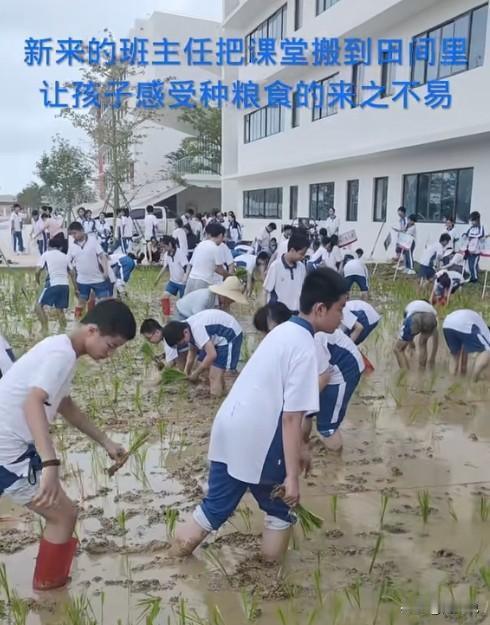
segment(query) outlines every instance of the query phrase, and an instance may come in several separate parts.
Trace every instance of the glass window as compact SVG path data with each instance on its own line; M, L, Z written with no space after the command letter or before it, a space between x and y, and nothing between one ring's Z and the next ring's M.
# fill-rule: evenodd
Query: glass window
M263 108L248 114L244 118L244 133L245 143L249 143L280 132L284 130L284 115L281 107L263 107Z
M464 38L466 41L466 54L469 59L470 35L470 27L471 15L468 13L455 20L454 29L454 38ZM457 65L452 65L452 73L456 73L467 70L469 66Z
M359 185L359 180L349 180L347 183L347 202L346 221L357 221L358 217L358 207Z
M443 175L439 171L430 175L429 196L429 201L428 212L425 218L429 221L441 221L441 217L442 185L442 181Z
M243 202L243 214L245 218L269 218L282 219L282 188L272 188L270 189L262 189L258 190L244 191Z
M418 189L417 202L414 211L417 215L419 220L427 221L429 198L430 174L423 174L418 177Z
M362 85L363 87L365 65L362 63L358 63L352 66L352 75L353 97L354 107L358 107L363 98Z
M456 171L448 171L442 173L441 207L440 205L440 221L447 215L451 216L455 214L456 192L457 188L457 180L458 176Z
M253 55L254 45L257 46L257 40L261 38L273 38L277 40L283 39L285 37L287 28L287 5L285 5L275 12L266 20L257 26L246 38L247 55L246 55L248 63L249 62L253 61L254 53Z
M290 187L290 205L289 218L292 220L297 219L298 215L298 186L294 185Z
M454 21L450 23L445 25L442 29L442 39L447 39L454 38L454 25L455 27ZM453 66L440 63L439 66L439 78L443 79L453 74Z
M294 92L292 97L291 118L291 124L292 128L297 128L300 124L300 111L297 105L297 94L298 93Z
M457 190L456 198L455 219L456 223L468 223L471 210L472 184L473 184L473 169L464 169L459 171Z
M316 0L316 14L317 16L329 8L336 4L339 0Z
M411 59L412 65L412 81L417 82L422 84L426 82L426 62L423 60L418 60L414 62ZM428 35L427 33L423 33L414 39L414 42L420 39L426 39Z
M294 11L295 11L294 18L294 30L296 31L298 30L302 27L303 23L303 0L295 0Z
M484 61L486 41L486 37L488 13L488 4L475 10L472 15L470 50L469 53L469 69L482 66Z
M388 97L394 95L395 91L393 84L394 80L396 80L396 65L393 63L383 63L381 67L381 84L384 88L383 97ZM385 50L382 55L384 59L388 59L388 54Z
M310 218L319 221L326 220L329 208L334 208L334 195L335 185L332 181L331 183L322 183L310 185Z
M338 112L338 101L332 105L329 101L330 85L331 82L336 82L338 78L339 74L337 73L318 82L319 87L318 87L318 101L321 106L312 106L312 120L316 121L325 117L333 115ZM319 95L322 91L322 96Z
M381 177L379 178L375 178L374 183L374 203L373 220L379 222L386 222L388 187L388 177Z
M428 38L434 40L435 54L435 63L432 65L427 63L426 76L426 81L438 79L439 69L440 48L441 30L442 29L438 28L428 32Z

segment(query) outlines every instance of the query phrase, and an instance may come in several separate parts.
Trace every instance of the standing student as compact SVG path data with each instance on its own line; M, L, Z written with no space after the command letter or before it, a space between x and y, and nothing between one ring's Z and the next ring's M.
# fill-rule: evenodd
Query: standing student
M416 245L416 227L417 217L414 213L408 216L406 229L405 233L413 238L410 249L403 250L404 260L405 264L404 271L407 274L411 275L415 274L414 267L414 252Z
M130 215L129 209L123 209L121 217L121 239L123 251L126 255L133 251L132 250L133 228L133 221Z
M328 209L328 215L325 224L325 228L327 232L327 237L330 238L335 235L338 236L340 227L340 221L336 214L334 207Z
M399 367L409 369L410 367L406 352L409 346L415 350L414 338L419 335L418 345L419 357L419 367L424 369L428 361L431 367L434 365L438 347L437 311L426 301L422 300L415 300L408 304L404 312L404 320L401 329L399 338L395 341L394 351ZM428 342L430 338L431 342L431 352L428 360Z
M119 301L106 301L96 306L72 333L48 337L36 345L14 363L0 381L0 495L6 495L16 503L25 506L45 519L45 525L36 562L33 580L34 590L45 590L57 588L66 584L78 542L73 536L77 517L77 508L67 496L60 483L60 470L61 460L57 459L49 428L59 411L65 420L104 448L112 459L120 459L125 453L124 448L110 439L83 413L70 396L70 388L78 358L87 355L97 362L107 358L119 347L135 337L136 325L132 312Z
M112 234L112 229L109 223L106 220L105 215L102 211L99 216L96 226L97 237L100 244L104 252L107 254L109 250L109 245Z
M380 315L371 304L363 300L348 300L345 306L342 322L342 328L346 335L350 337L353 342L358 345L365 341L368 337L377 327L381 318Z
M154 214L154 210L153 206L149 205L146 208L146 215L144 219L144 231L146 246L146 252L147 262L150 263L152 262L151 249L151 244L153 239L157 240L158 226L158 219Z
M184 370L190 381L197 381L202 373L209 371L209 381L210 395L220 397L224 392L224 371L236 371L243 339L243 332L241 327L234 317L224 311L214 310L206 310L188 318L185 322L171 321L163 329L164 341L172 348L180 348L188 346L189 350L186 365ZM198 356L199 364L194 370L196 356Z
M0 379L4 376L11 367L16 360L14 353L10 345L6 339L0 334Z
M76 317L80 317L92 293L94 293L96 300L100 300L112 297L113 290L109 280L109 272L107 255L103 251L100 245L94 237L90 237L85 233L81 224L74 221L68 228L68 232L73 238L73 242L70 246L68 256L76 275L76 292L78 303L75 312Z
M86 209L83 224L84 231L87 235L96 237L97 233L96 223L92 216L92 212L90 209Z
M48 218L45 225L45 230L47 237L48 241L58 235L62 233L64 236L63 227L63 216L58 214L53 214L53 208L47 205L46 210L48 214Z
M300 502L300 472L309 466L309 449L302 442L301 425L306 412L317 412L319 404L318 376L312 374L317 370L314 335L318 331L333 332L340 322L347 289L343 278L330 270L322 269L306 277L301 294L301 314L273 329L259 345L245 366L217 413L212 427L208 459L210 463L208 492L189 520L177 528L173 554L190 555L212 530L218 530L235 511L245 493L250 490L265 516L262 544L262 555L269 561L281 560L286 552L294 519L290 509ZM284 484L285 494L283 499L272 497L273 489L280 484Z
M266 277L264 283L264 288L268 302L282 302L293 312L298 311L301 291L306 274L306 269L303 261L305 257L309 244L307 237L301 234L293 234L289 240L288 245L288 252L269 265Z
M476 211L470 214L470 228L461 236L466 242L466 252L470 275L470 282L474 283L478 281L478 276L480 257L481 253L486 237L485 230L481 224L481 220L480 213Z
M479 314L472 310L462 309L450 313L443 322L443 333L451 355L452 360L450 370L452 374L460 373L464 376L467 372L468 354L474 353L478 354L474 364L473 379L477 382L490 363L490 331L485 321Z
M168 268L170 278L165 288L164 298L169 299L179 297L183 297L185 290L186 276L186 272L188 264L187 255L177 246L177 242L175 238L165 235L162 239L162 244L164 252L162 263L162 268L155 281L155 286Z
M398 233L397 240L395 247L395 256L394 261L398 262L403 251L399 244L399 234L406 232L407 224L406 210L404 206L400 206L397 211L398 219L397 226L392 229Z
M176 218L174 221L175 227L172 236L178 243L179 250L184 254L187 259L188 253L187 231L184 228L183 220L180 218Z
M38 249L40 256L47 251L47 243L48 239L46 229L47 224L48 220L48 214L43 212L40 216L38 211L34 210L32 213L33 225L31 239L35 239Z
M212 222L206 226L206 234L208 238L197 246L193 254L190 264L191 268L189 272L185 293L188 294L197 289L206 288L214 282L214 277L215 273L220 275L224 278L228 275L226 270L223 265L222 255L219 250L219 246L223 243L225 232L224 228L220 223Z
M438 242L428 246L424 251L420 261L419 274L422 284L426 284L432 280L440 264L446 249L451 241L451 236L447 233L443 233L440 237Z
M234 213L235 212L230 211L228 215L229 216L228 231L228 243L230 248L233 249L238 242L242 240L242 227L238 222Z
M18 204L14 204L12 210L10 218L10 225L11 233L13 244L13 249L14 253L19 254L24 253L23 230L23 217L21 213L21 206Z
M367 299L369 288L369 273L365 264L362 259L364 253L362 249L360 248L355 251L356 258L351 258L344 263L343 274L349 286L350 291L352 287L355 283L360 290L362 299Z
M60 330L64 330L66 326L65 312L68 308L69 304L69 275L76 290L76 280L71 272L70 267L70 261L67 254L63 252L64 245L64 241L61 237L56 237L49 242L49 249L41 257L38 262L35 277L38 284L40 284L41 273L45 272L45 285L43 290L36 305L35 310L44 332L48 333L48 318L46 312L46 308L55 308L57 314Z
M193 233L197 239L197 244L202 241L204 230L202 222L202 216L199 214L196 215L192 214L191 219L189 224L191 228Z
M255 246L257 254L263 251L267 252L270 256L273 252L271 245L271 239L272 233L278 228L274 222L270 222L255 240Z
M453 218L448 216L445 221L445 227L442 234L449 234L451 240L450 241L449 247L456 251L456 244L459 239L455 230L455 223Z

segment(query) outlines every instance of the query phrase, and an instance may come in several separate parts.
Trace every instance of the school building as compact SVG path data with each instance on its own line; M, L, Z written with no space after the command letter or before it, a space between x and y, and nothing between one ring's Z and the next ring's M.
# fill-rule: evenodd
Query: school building
M225 82L253 80L263 85L278 80L294 86L298 81L321 82L328 94L328 83L343 80L354 85L355 103L343 109L327 102L320 108L265 108L243 111L227 105L223 114L222 210L234 210L245 227L244 237L251 240L270 220L282 225L300 217L323 221L329 208L334 206L341 223L341 233L355 228L368 257L378 237L374 258L386 259L383 241L397 221L396 209L401 205L418 215L416 260L427 243L441 234L443 217L450 214L458 221L458 231L463 231L471 210L481 211L483 224L490 228L490 58L488 4L475 0L273 0L265 3L260 0L224 0L223 28L225 37L264 38L300 37L311 43L315 37L336 38L372 38L372 64L327 66L260 66L251 63L225 69ZM453 107L433 110L424 104L428 80L449 80ZM466 66L442 64L440 39L466 37L468 45ZM404 43L403 65L379 65L376 47L380 39L402 39ZM423 60L410 63L409 47L414 38L433 39L436 53L434 64ZM414 91L423 99L419 104L411 99L408 109L390 99L399 89L395 81L416 81L423 84ZM372 82L384 86L389 109L379 110L358 105L372 93L361 89Z

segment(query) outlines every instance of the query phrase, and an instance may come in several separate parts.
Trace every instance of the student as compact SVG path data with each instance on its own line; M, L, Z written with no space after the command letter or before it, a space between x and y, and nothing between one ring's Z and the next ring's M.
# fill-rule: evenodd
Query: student
M196 236L197 240L197 245L202 240L203 236L204 230L202 222L202 217L200 214L194 215L192 214L190 222L190 226L194 235Z
M289 240L288 245L288 252L280 257L269 266L264 283L264 288L268 302L274 302L278 301L284 303L293 312L299 310L299 303L301 291L306 274L306 270L303 261L307 251L309 244L307 237L300 234L293 234Z
M438 242L427 247L424 251L420 261L419 274L421 281L421 285L427 284L429 282L433 279L437 269L441 262L445 250L451 242L450 234L446 233L441 235Z
M343 274L349 286L350 291L352 287L355 283L361 291L361 299L367 299L369 288L369 273L367 268L362 259L364 253L362 249L360 248L355 251L356 258L346 259L343 270Z
M428 352L427 348L429 339L432 339L431 351L428 362L430 366L434 366L438 345L437 312L427 301L421 300L415 300L408 304L404 312L404 319L399 337L395 343L394 351L399 367L409 369L410 367L406 352L408 346L415 350L414 338L419 335L418 347L419 353L419 368L426 368Z
M263 280L269 263L269 255L265 252L260 252L257 256L250 254L244 254L234 257L234 261L235 267L247 269L247 293L249 297L251 296L256 274L259 279Z
M133 228L133 221L130 215L129 209L123 209L121 213L120 232L122 249L125 254L129 254L132 250Z
M336 238L333 237L329 238L324 236L321 240L321 245L313 254L308 262L308 270L311 271L322 266L330 268L338 271L339 268L342 261L342 255L339 249L336 245Z
M211 396L221 397L224 392L224 371L236 371L238 364L243 337L243 330L234 317L224 311L214 310L206 310L188 318L185 322L172 321L163 328L164 341L171 347L181 347L190 346L185 371L190 381L196 382L202 373L209 370L209 384ZM199 353L200 364L193 370L195 359Z
M280 324L291 319L292 313L287 306L280 302L276 302L274 303L270 303L258 309L255 313L253 319L253 324L257 331L267 334Z
M119 296L122 296L126 294L125 287L128 283L133 272L136 267L136 265L141 263L145 256L142 254L138 257L131 252L125 255L112 255L109 259L109 265L114 274L116 291Z
M13 244L13 250L15 254L20 254L24 253L23 230L23 217L21 213L21 206L18 204L14 204L12 210L10 218L10 225L11 233Z
M150 264L154 265L155 264L159 264L161 261L162 252L160 244L156 237L154 237L150 240L148 248L150 256L149 260Z
M11 347L7 340L0 334L0 379L4 376L11 367L16 360L15 356Z
M455 254L450 264L439 271L435 273L433 289L431 296L431 301L433 305L447 305L451 295L455 294L459 288L467 282L467 278L464 274L464 258L462 254Z
M40 284L41 273L44 271L46 275L45 280L45 286L36 305L35 310L37 316L41 324L44 333L48 333L48 318L46 313L46 309L51 307L56 309L60 330L64 330L66 326L65 312L68 308L69 304L69 275L75 288L77 288L75 278L70 269L70 261L66 253L63 252L64 242L60 237L56 237L50 241L48 251L41 256L37 264L37 270L35 276L37 284Z
M342 322L342 328L346 335L350 337L353 342L357 345L363 343L379 324L381 317L372 305L363 300L348 300L345 306Z
M445 228L442 234L449 234L451 240L449 246L454 250L456 250L456 244L459 239L457 236L455 229L455 223L453 218L448 216L445 221Z
M97 232L95 220L92 217L92 211L88 209L85 211L85 215L83 223L84 232L90 236L96 236Z
M187 247L188 248L187 259L190 260L192 256L194 251L199 243L199 239L194 233L191 227L190 223L184 225L184 230L186 235Z
M218 247L218 265L223 266L228 276L229 275L235 273L235 265L234 258L230 249L228 245L223 241L222 241ZM216 272L215 271L213 278L213 283L217 284L223 282L224 276Z
M105 215L102 211L99 216L96 226L97 237L100 244L103 250L107 254L109 251L109 244L111 239L112 233L112 229L109 223L106 220Z
M238 242L242 240L242 227L238 222L234 213L230 210L229 215L228 233L229 241L229 245L232 250Z
M92 292L94 293L96 300L100 300L112 297L113 290L108 278L108 260L101 247L94 237L88 237L79 222L74 222L68 227L68 232L73 238L73 242L70 246L68 256L70 262L76 273L76 292L78 303L75 309L75 317L80 318Z
M478 282L478 276L480 257L482 248L483 248L486 237L485 230L481 224L480 220L481 218L479 212L475 211L470 214L470 228L461 236L466 242L466 254L468 261L470 276L470 282L473 283Z
M220 528L234 512L248 489L266 515L262 541L262 552L265 559L272 561L282 560L286 552L294 519L290 509L300 501L299 479L301 471L309 465L309 449L302 443L301 424L306 412L317 412L319 404L318 376L311 374L317 370L314 335L318 331L333 332L340 322L347 291L344 279L331 270L321 269L305 278L301 295L301 314L278 326L263 339L247 363L218 411L212 427L209 452L210 467L208 492L189 520L177 528L173 554L190 555L209 533ZM285 489L285 498L272 498L272 490L281 483Z
M156 240L157 235L158 231L158 219L154 214L154 210L153 206L149 205L146 208L146 215L144 219L144 231L146 246L147 262L150 263L152 262L151 248L152 240Z
M452 358L450 370L451 374L467 374L468 354L474 353L478 354L475 363L473 373L473 380L478 381L490 362L490 331L486 323L480 315L473 310L464 309L454 311L447 316L443 324L443 333Z
M222 263L222 258L218 248L223 241L225 233L224 227L217 223L212 222L206 226L206 234L208 238L197 246L190 262L191 268L189 272L185 293L188 294L195 290L205 288L214 283L214 274L216 273L224 277L228 275Z
M393 230L399 234L406 232L407 224L406 211L405 207L401 206L397 209L398 219L397 227L393 227ZM394 261L398 262L403 251L399 244L399 238L398 236L395 248L395 256Z
M287 253L288 249L288 243L294 231L293 226L291 225L284 225L282 232L282 236L280 241L278 244L277 248L271 258L270 262L272 263L276 258L281 256L286 253Z
M179 297L183 297L185 291L186 273L188 262L186 254L181 249L177 247L177 242L175 238L165 235L162 239L162 244L164 252L162 263L162 268L155 281L155 287L158 282L168 267L170 278L165 288L165 293L164 298L169 299Z
M413 256L416 245L416 227L417 217L414 213L408 216L406 229L405 233L413 238L413 241L410 249L403 251L405 265L404 269L404 273L411 275L415 275L414 266L414 258Z
M39 253L40 257L46 250L47 239L47 235L45 231L46 223L48 216L45 212L41 216L38 210L33 210L31 214L32 220L32 230L30 240L36 240L36 244L38 248Z
M0 495L6 495L17 504L25 506L46 520L34 571L33 585L35 590L47 590L64 586L68 580L71 564L79 542L73 537L78 511L60 484L60 460L56 458L55 448L48 429L58 412L72 425L104 448L112 459L120 459L125 453L124 448L111 440L83 413L70 396L70 388L78 358L87 355L97 362L107 358L118 348L134 337L136 332L135 320L127 305L117 301L108 301L98 304L69 336L65 334L48 337L36 345L14 363L0 381Z
M319 411L316 416L317 430L321 437L324 447L329 451L341 451L343 444L339 429L345 416L350 399L358 385L365 367L361 353L352 340L340 330L336 330L332 333L319 332L315 334L319 377L320 401ZM304 422L303 432L305 441L309 441L313 415L306 415L309 417Z
M330 238L335 235L338 236L340 227L340 221L336 214L336 210L332 207L328 209L328 214L325 225L325 228L327 232L327 237Z
M181 218L177 218L174 220L175 228L172 237L177 240L179 249L181 253L185 255L187 260L188 252L187 234L184 228L183 220Z
M274 222L270 222L256 239L255 242L255 250L257 254L263 251L267 252L270 255L272 255L273 251L271 247L271 234L278 228Z

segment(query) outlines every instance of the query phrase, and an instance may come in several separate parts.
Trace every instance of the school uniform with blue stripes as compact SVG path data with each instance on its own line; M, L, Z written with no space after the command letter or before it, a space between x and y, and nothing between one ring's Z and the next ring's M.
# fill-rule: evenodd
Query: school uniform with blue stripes
M240 355L241 347L243 340L243 332L241 327L234 317L223 311L215 309L209 309L193 315L187 319L192 336L191 344L198 350L198 356L199 360L204 359L205 355L204 347L210 340L213 344L217 354L216 360L214 361L213 366L224 370L236 370Z

